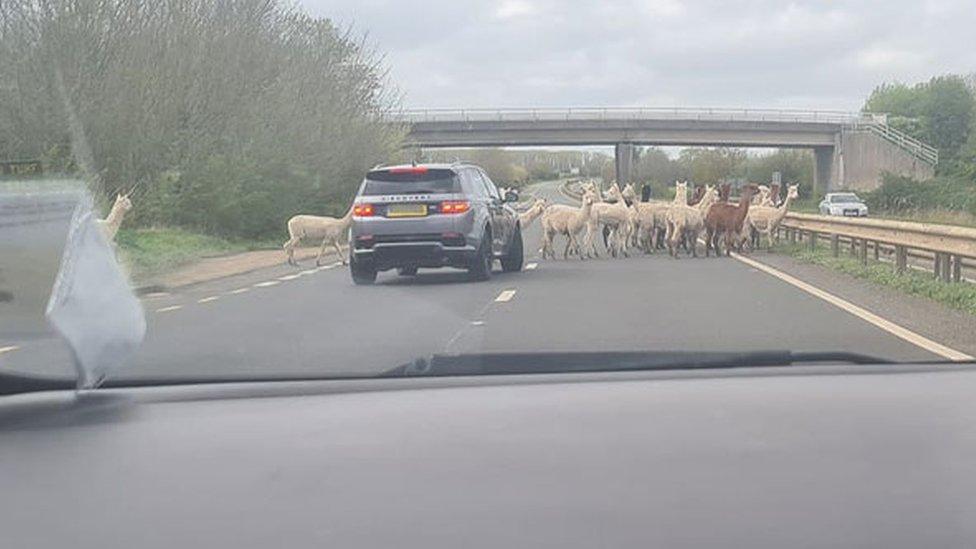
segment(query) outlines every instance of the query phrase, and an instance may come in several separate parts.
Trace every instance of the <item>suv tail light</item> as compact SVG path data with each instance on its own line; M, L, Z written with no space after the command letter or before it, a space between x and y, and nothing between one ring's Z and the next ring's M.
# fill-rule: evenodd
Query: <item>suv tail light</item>
M375 213L375 209L373 204L356 204L353 209L353 215L357 217L372 217Z
M470 208L470 203L466 200L454 200L450 201L442 201L439 206L439 212L443 214L459 214L467 212Z

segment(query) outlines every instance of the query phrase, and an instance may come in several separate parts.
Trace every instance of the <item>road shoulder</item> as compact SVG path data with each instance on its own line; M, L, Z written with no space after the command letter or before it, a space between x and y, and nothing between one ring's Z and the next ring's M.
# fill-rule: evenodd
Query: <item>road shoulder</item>
M976 316L952 309L932 300L907 294L818 265L802 262L789 256L765 253L755 253L746 257L774 268L837 296L877 315L946 346L976 357Z

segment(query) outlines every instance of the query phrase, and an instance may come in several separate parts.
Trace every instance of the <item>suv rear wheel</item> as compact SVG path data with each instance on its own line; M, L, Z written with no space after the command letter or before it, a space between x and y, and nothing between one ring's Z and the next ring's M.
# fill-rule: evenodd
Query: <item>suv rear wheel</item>
M517 226L509 247L508 253L501 259L501 265L504 272L517 272L522 270L524 260L523 243L520 227Z
M468 269L470 278L477 281L482 281L490 279L493 261L491 232L486 230L472 264Z
M415 267L402 267L398 268L398 275L403 276L416 276L419 268Z
M350 271L353 282L357 285L370 285L374 283L377 277L377 270L370 265L363 264L355 260L354 254L350 254Z

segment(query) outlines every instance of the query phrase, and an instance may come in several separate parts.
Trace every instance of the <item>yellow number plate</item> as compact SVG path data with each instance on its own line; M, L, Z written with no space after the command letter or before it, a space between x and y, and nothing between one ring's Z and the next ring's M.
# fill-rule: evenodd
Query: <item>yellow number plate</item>
M428 215L427 204L392 204L387 207L387 217L422 217Z

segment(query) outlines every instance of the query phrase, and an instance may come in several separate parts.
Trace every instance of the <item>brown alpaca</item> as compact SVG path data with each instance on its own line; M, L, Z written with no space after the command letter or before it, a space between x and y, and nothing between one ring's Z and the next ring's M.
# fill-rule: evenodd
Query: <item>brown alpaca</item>
M725 235L726 256L730 254L734 238L741 233L749 208L751 200L757 189L754 184L743 186L738 205L721 202L712 205L705 217L706 241L706 258L713 247L717 256L721 256L721 249L718 244L719 237Z
M693 196L686 203L690 206L694 206L700 203L705 194L705 187L702 185L698 185L695 189Z

